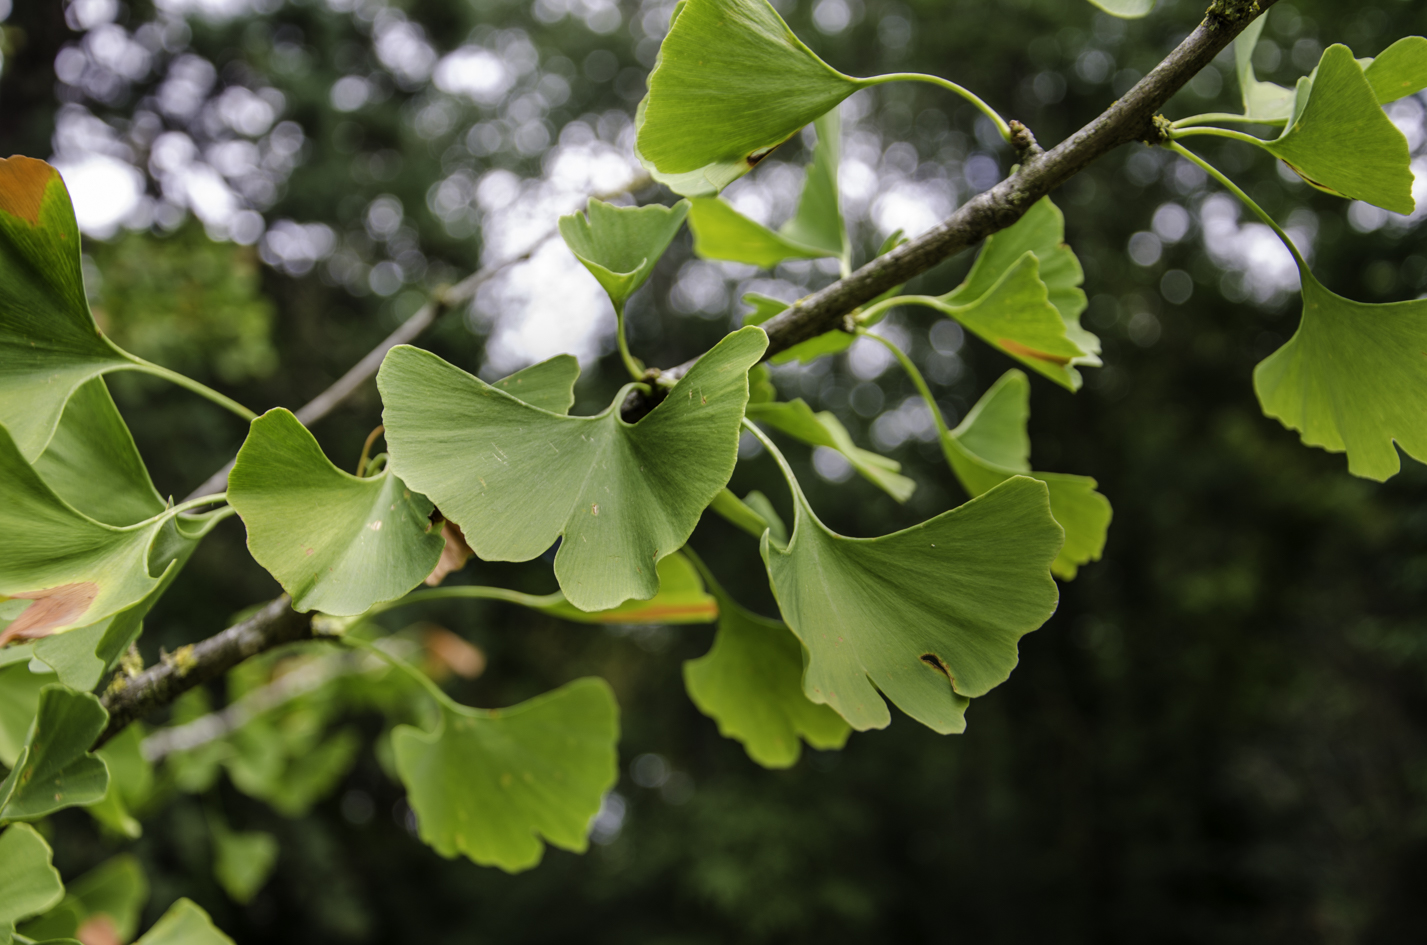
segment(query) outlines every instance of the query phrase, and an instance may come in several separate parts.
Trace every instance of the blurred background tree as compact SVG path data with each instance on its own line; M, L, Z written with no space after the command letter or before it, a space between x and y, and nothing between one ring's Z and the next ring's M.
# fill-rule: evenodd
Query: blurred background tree
M1038 467L1096 476L1117 510L1104 559L1064 586L1058 615L1021 645L1021 669L971 710L967 734L943 738L905 719L778 773L759 769L684 696L680 663L707 650L708 628L587 629L475 602L402 612L435 656L447 630L475 645L486 669L454 679L463 702L503 706L590 672L611 680L623 709L622 774L583 858L551 850L540 869L514 876L439 857L416 840L375 712L301 710L280 715L290 759L229 758L226 778L174 763L133 845L154 886L144 926L180 894L195 898L238 942L603 942L1160 941L1379 943L1420 940L1427 878L1427 476L1415 462L1384 486L1348 477L1342 457L1308 449L1256 408L1249 372L1294 330L1296 274L1284 250L1191 166L1136 145L1089 169L1056 195L1087 273L1088 323L1105 341L1105 362L1078 396L1036 381L1031 426ZM136 354L200 376L253 407L297 406L324 388L442 284L532 249L422 340L443 356L490 379L564 350L581 357L580 407L606 402L620 383L612 310L552 232L555 216L634 179L632 114L673 7L667 0L0 0L0 151L48 158L65 172L86 235L91 298L103 326ZM1128 88L1198 22L1203 0L1163 0L1150 18L1125 23L1065 0L778 0L779 10L820 55L848 74L917 70L950 76L1054 144ZM843 197L862 261L893 231L921 232L1006 173L1010 153L974 109L931 88L898 85L859 93L844 106ZM914 522L964 501L941 461L927 412L881 348L864 340L838 359L774 370L780 391L837 413L859 442L903 461L919 490L902 509L828 452L789 451L823 518L847 535ZM1207 151L1290 229L1329 287L1367 302L1415 298L1427 289L1427 251L1419 221L1321 195L1250 148L1226 141ZM837 277L815 263L785 263L773 273L695 259L683 234L628 310L635 353L664 366L699 353L740 319L747 290L792 299ZM1290 85L1334 41L1369 56L1427 23L1415 0L1281 0L1254 57L1260 76ZM161 490L182 497L233 454L245 431L196 400L124 374L111 384ZM203 637L278 587L246 554L238 520L220 526L149 619L145 656ZM928 314L906 311L878 329L913 352L953 423L1011 362ZM743 212L774 225L792 214L805 145L794 140L726 193ZM703 522L692 543L718 573L762 593L745 604L772 613L754 542L717 520ZM57 863L68 880L125 844L74 810L55 819ZM314 431L330 456L352 466L380 410L371 384ZM275 872L254 894L233 881L229 829L276 837ZM1222 58L1181 93L1179 114L1232 108L1233 60ZM549 565L473 565L453 579L553 590ZM772 463L749 448L732 487L763 490L789 511ZM1389 109L1419 155L1427 135L1420 95ZM295 760L329 727L348 747L293 775ZM969 265L958 257L912 288L945 292ZM268 662L229 682L229 695L262 681ZM288 799L285 816L254 799L269 788Z

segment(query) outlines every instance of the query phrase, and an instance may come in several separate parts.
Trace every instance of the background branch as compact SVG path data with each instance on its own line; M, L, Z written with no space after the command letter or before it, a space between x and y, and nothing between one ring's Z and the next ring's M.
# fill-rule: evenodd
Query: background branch
M1036 202L1097 159L1120 146L1136 140L1160 143L1154 115L1195 75L1206 66L1256 17L1277 1L1218 3L1211 7L1202 23L1141 81L1102 114L1052 150L1041 154L1030 144L1022 150L1023 165L1010 177L964 204L951 217L927 233L868 263L851 275L808 296L763 325L771 340L766 357L840 326L844 316L881 293L920 274L988 236L1014 224ZM97 744L102 744L135 719L167 705L184 692L223 673L250 656L311 635L310 617L292 612L285 594L246 620L141 673L103 698L111 720ZM480 284L522 256L479 272L431 301L331 387L297 413L305 424L321 418L374 374L388 348L418 336L445 308L469 298ZM653 405L636 393L624 405L625 414L638 416ZM220 490L228 472L226 467L197 492ZM693 361L663 372L672 377L682 376Z

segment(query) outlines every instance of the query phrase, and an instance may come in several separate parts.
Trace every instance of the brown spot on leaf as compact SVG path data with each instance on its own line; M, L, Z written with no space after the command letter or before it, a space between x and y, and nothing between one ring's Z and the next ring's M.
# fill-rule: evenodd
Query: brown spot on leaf
M122 945L123 940L113 919L107 913L97 913L88 917L80 926L75 934L75 938L83 945Z
M998 340L999 346L1009 353L1063 366L1070 363L1071 358L1067 356L1056 355L1040 351L1011 339L1003 338Z
M15 640L33 640L49 635L59 628L71 623L86 611L98 595L99 586L91 582L78 582L50 588L16 594L12 598L35 601L24 612L0 634L0 647Z
M448 520L443 522L442 535L445 543L437 564L425 581L428 586L437 586L451 573L463 568L473 553L458 526Z
M946 677L948 681L954 685L954 681L948 669L941 659L935 654L929 652L922 654L919 658L920 660Z
M58 179L58 173L53 167L42 161L19 155L6 159L0 159L0 209L27 222L32 226L38 226L42 201L47 187L51 181Z

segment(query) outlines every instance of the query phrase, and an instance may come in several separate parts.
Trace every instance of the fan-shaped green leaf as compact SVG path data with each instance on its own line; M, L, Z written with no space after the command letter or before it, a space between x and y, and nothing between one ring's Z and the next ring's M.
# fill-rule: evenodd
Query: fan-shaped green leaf
M997 282L1019 262L1026 252L1034 253L1039 263L1039 277L1046 287L1048 300L1060 314L1066 326L1066 336L1087 353L1072 360L1072 364L1080 366L1099 366L1100 341L1095 335L1082 327L1079 318L1088 305L1083 289L1084 271L1074 252L1065 242L1064 215L1048 197L1038 201L1012 226L989 237L963 283L943 299L960 304L966 304L982 298L994 288Z
M632 426L618 416L623 391L605 411L595 417L570 417L529 406L427 352L399 345L387 355L378 377L393 468L411 487L432 498L445 516L459 526L475 553L485 560L524 561L536 557L562 537L554 569L565 597L580 610L606 610L632 599L649 599L657 590L656 562L682 546L705 508L726 484L736 460L739 425L748 396L747 372L767 347L766 334L748 327L728 336L699 360L651 413Z
M619 207L590 198L586 216L577 212L560 218L559 229L564 240L576 257L596 278L617 307L621 307L650 276L656 264L689 214L689 202L681 201L672 206Z
M1113 15L1123 18L1140 18L1149 14L1155 6L1155 0L1089 0L1093 5Z
M153 927L133 945L234 945L233 940L216 928L206 912L187 898L181 898L174 903Z
M1013 369L1002 376L969 412L959 426L943 439L943 450L957 478L972 497L982 495L1013 476L1025 475L1044 482L1048 488L1051 513L1065 531L1065 543L1050 569L1062 579L1073 579L1080 566L1101 557L1112 513L1109 501L1096 490L1096 481L1089 477L1054 473L1032 472L1029 462L1030 444L1026 429L1029 413L1030 382L1022 372Z
M1427 37L1411 36L1399 40L1385 50L1365 68L1365 75L1379 103L1386 104L1416 93L1427 87Z
M13 933L15 924L21 920L44 912L60 901L65 893L59 872L52 865L52 850L35 829L26 824L15 824L0 832L0 937L7 941Z
M766 0L687 0L679 5L649 80L649 93L636 140L640 157L662 176L690 174L694 179L681 182L684 194L714 193L757 164L767 153L867 83L848 77L826 65L798 39ZM699 187L698 177L703 177L710 187Z
M387 470L363 480L337 469L323 453L313 436L287 409L275 408L253 422L228 479L228 498L247 526L249 550L293 598L293 608L301 612L312 610L343 616L362 614L374 604L400 597L422 582L439 560L443 543L439 528L431 523L432 504Z
M168 511L129 527L110 526L84 516L62 500L24 459L8 432L0 427L0 535L0 595L34 602L0 633L0 645L13 640L34 639L78 627L88 627L135 607L160 588L164 578L174 574L194 542L211 527L212 521L185 521ZM96 645L107 630L93 629Z
M841 453L858 473L900 502L905 502L915 490L916 482L900 474L900 463L855 445L846 429L830 411L815 412L799 397L791 402L778 402L750 405L746 412L750 419L765 423L809 445L826 447Z
M33 820L69 806L86 806L102 800L108 788L109 776L105 763L88 750L105 726L108 716L98 699L87 693L75 692L58 685L48 685L41 690L37 713L25 746L9 775L0 786L0 821Z
M1316 188L1345 197L1363 200L1393 212L1411 213L1415 207L1411 189L1414 181L1407 140L1384 113L1360 65L1346 46L1332 45L1324 52L1301 112L1281 137L1262 146L1285 162Z
M1398 473L1401 464L1393 443L1418 460L1427 462L1427 355L1427 299L1385 304L1359 303L1331 293L1306 268L1301 272L1304 309L1298 330L1289 341L1256 367L1253 384L1265 414L1300 432L1304 444L1347 454L1349 472L1358 476L1383 481Z
M80 266L80 237L69 196L57 171L42 161L20 156L0 160L0 423L6 427L28 462L42 454L72 393L84 383L107 371L133 366L133 360L101 335L89 311Z
M976 294L974 285L967 283L943 297L905 296L901 302L931 307L955 319L972 332L1042 375L1073 391L1081 387L1082 377L1074 365L1098 363L1098 358L1071 339L1072 327L1050 300L1048 287L1041 279L1039 258L1033 250L1027 250L1008 268L996 275L990 286L981 294ZM1076 337L1094 337L1079 329Z
M685 662L683 669L687 693L700 711L716 721L722 736L739 740L752 760L767 768L788 768L797 762L801 752L800 737L816 749L840 749L851 732L847 722L828 706L815 704L802 691L803 648L787 626L745 610L706 574L709 585L718 599L719 621L713 646L705 656Z
M446 858L464 854L476 863L515 872L536 866L543 855L543 841L579 853L587 848L587 831L605 793L617 780L618 711L612 690L603 680L587 677L508 709L488 711L442 707L438 726L429 733L404 725L393 731L392 742L398 771L417 817L421 839Z
M792 539L781 549L765 535L761 548L782 615L809 652L802 687L812 701L830 705L857 730L886 727L891 716L878 691L911 716L941 734L965 730L964 711L970 700L1004 681L1016 664L1018 638L1040 626L1054 612L1059 594L1048 568L1060 551L1064 533L1051 515L1045 483L1016 476L972 501L914 527L875 539L851 539L832 532L816 518L785 462L779 459L794 495L795 521Z
M234 832L215 818L210 822L210 831L213 841L214 865L214 877L234 902L245 904L265 885L276 863L279 851L278 841L272 834L260 831Z

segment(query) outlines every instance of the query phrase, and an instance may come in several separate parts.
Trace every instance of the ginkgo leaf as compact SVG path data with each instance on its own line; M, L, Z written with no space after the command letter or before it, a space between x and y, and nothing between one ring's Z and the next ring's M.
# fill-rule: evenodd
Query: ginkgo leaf
M92 625L127 610L149 597L181 564L180 557L213 523L186 521L170 510L132 526L118 527L97 522L75 510L55 493L25 460L7 431L0 427L0 536L0 595L34 602L0 633L0 645L15 640L34 639L74 628Z
M1427 461L1427 411L1422 404L1427 378L1427 299L1384 304L1359 303L1331 293L1304 266L1301 270L1304 309L1301 322L1293 337L1254 369L1254 386L1264 413L1300 433L1304 444L1347 454L1349 473L1382 482L1399 472L1400 460L1394 443L1418 461Z
M266 883L277 861L279 846L276 836L262 831L240 832L231 830L215 816L210 819L210 832L213 841L214 877L233 901L242 904L247 904Z
M162 513L167 505L154 487L128 429L113 402L103 378L94 378L77 388L65 406L62 417L43 454L33 463L36 472L56 494L78 511L99 522L119 527L135 525Z
M13 933L15 924L22 920L44 912L60 901L65 893L59 872L52 866L52 850L40 834L28 824L15 824L0 831L0 937L7 941Z
M1013 369L1002 376L967 414L959 426L942 439L944 454L958 479L971 497L982 495L1013 476L1025 475L1044 482L1048 488L1051 513L1065 531L1065 542L1051 569L1053 573L1066 580L1074 578L1080 566L1101 557L1112 515L1110 502L1096 490L1096 481L1089 477L1055 473L1032 472L1029 461L1030 443L1026 430L1029 414L1030 383L1024 373Z
M70 883L61 902L42 915L21 925L18 932L36 941L73 938L93 942L128 942L134 937L143 907L149 896L148 882L136 858L126 853L111 858Z
M1411 213L1415 206L1412 194L1414 179L1407 140L1383 111L1362 69L1347 47L1336 43L1324 52L1308 92L1301 111L1280 138L1262 143L1264 148L1287 163L1309 183L1321 190L1348 198L1359 199L1396 213Z
M102 800L108 788L109 776L105 762L88 751L108 721L108 714L97 698L88 693L75 692L59 685L48 685L41 690L37 713L26 744L9 775L0 786L0 821L34 820L66 807L90 805Z
M180 898L165 913L134 945L234 945L233 940L216 928L208 914L188 898Z
M1067 338L1086 353L1071 360L1073 365L1098 366L1102 363L1098 356L1101 346L1098 337L1081 326L1080 317L1087 307L1087 299L1082 287L1085 273L1075 253L1065 242L1064 214L1047 196L1038 201L1012 226L993 235L986 240L970 272L957 288L942 298L956 304L967 304L987 295L1027 252L1034 253L1039 264L1038 276L1046 287L1048 301L1056 308L1065 324Z
M0 424L6 427L28 462L42 454L73 391L104 372L134 366L130 358L100 334L88 307L80 265L80 236L68 193L56 169L41 161L19 156L0 160Z
M570 355L558 355L515 373L495 382L492 386L506 392L530 405L559 414L567 413L574 402L574 388L580 373L578 360Z
M846 721L828 706L813 703L802 693L803 647L785 624L756 615L740 606L705 572L709 585L718 599L719 622L713 645L706 655L684 663L683 670L687 693L700 711L716 721L721 735L740 741L751 759L766 768L788 768L796 763L802 751L800 738L816 749L841 749L851 731Z
M653 205L641 207L620 207L590 198L586 215L577 212L560 218L559 229L562 237L575 256L595 277L617 307L621 307L647 279L689 213L688 201L680 201L672 207Z
M642 161L663 175L691 175L683 191L717 192L806 125L870 82L849 77L827 66L798 39L766 0L687 0L678 6L648 82L650 88L635 142ZM711 186L698 189L699 176Z
M414 493L388 469L363 479L337 469L323 453L312 434L289 411L277 407L254 421L228 478L228 499L247 527L249 552L284 586L299 613L314 610L341 616L362 614L374 604L398 598L421 583L439 560L443 544L439 526L431 522L432 505L425 497Z
M837 110L832 110L816 120L818 138L809 167L796 213L776 232L742 215L721 198L703 197L693 200L689 221L696 253L705 258L740 262L770 269L786 259L836 257L850 264L850 246L841 212L837 183L840 125Z
M835 450L844 456L857 472L899 502L905 502L916 489L915 481L900 474L901 464L888 458L856 446L845 428L830 411L815 412L799 397L791 402L779 402L750 405L745 412L749 418L766 424L815 447L821 446Z
M574 622L598 624L636 625L705 623L717 618L719 611L716 599L705 591L703 582L691 562L681 553L676 552L658 562L659 592L650 600L632 600L608 610L587 612L574 608L559 592L549 596L549 602L536 607L549 615Z
M525 561L537 557L561 538L554 571L567 600L583 611L606 610L630 600L649 599L659 589L655 564L684 544L703 511L728 481L736 461L739 427L748 395L747 372L767 347L762 329L746 328L730 334L704 355L649 414L631 426L618 415L625 390L597 417L572 417L535 408L494 388L426 351L400 345L388 353L378 376L393 471L429 498L460 528L477 555L486 560Z
M1123 18L1140 18L1146 16L1153 10L1156 0L1089 0L1093 5L1113 15Z
M1427 87L1427 37L1413 36L1399 40L1385 50L1364 69L1365 75L1379 103L1386 104L1416 93Z
M815 259L836 255L825 248L807 245L788 238L742 215L721 197L700 197L693 200L689 220L694 239L694 250L701 258L739 262L770 270L786 259Z
M1055 610L1059 592L1048 568L1060 552L1064 533L1051 515L1046 484L1018 475L965 504L911 528L875 539L850 539L830 531L813 512L786 463L769 444L794 494L794 533L785 548L764 536L761 549L782 616L809 652L802 686L810 700L831 706L858 731L885 727L891 720L883 695L907 714L941 734L964 731L966 705L1005 680L1017 662L1019 637L1038 628Z
M1241 92L1245 117L1266 124L1282 124L1287 122L1293 114L1295 91L1277 84L1257 79L1252 60L1254 52L1267 21L1267 17L1260 15L1235 39L1235 54L1236 70Z
M417 819L420 838L447 859L463 854L476 863L518 872L536 866L544 854L542 841L579 853L586 849L589 824L600 808L603 795L617 780L618 711L612 690L603 680L587 677L502 711L443 707L436 727L431 733L401 725L391 735L396 766Z
M1039 258L1033 250L1026 250L1017 261L999 274L983 294L976 294L967 284L943 296L903 296L900 303L927 306L955 319L972 332L1037 372L1072 391L1079 389L1083 381L1075 364L1098 363L1093 354L1071 339L1071 327L1050 300L1048 287L1041 279Z

